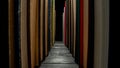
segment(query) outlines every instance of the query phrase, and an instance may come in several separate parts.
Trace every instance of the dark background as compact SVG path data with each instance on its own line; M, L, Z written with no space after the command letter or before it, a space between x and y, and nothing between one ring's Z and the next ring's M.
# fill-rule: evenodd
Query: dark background
M8 49L9 51L8 40L8 0L1 0L0 3L0 68L9 68L9 52Z
M62 36L63 32L63 29L62 24L63 26L62 20L63 22L62 18L63 20L62 16L63 18L64 6L65 0L56 0L55 3L56 17L56 29L55 33L56 31L55 40L58 41L62 41L63 39L63 34Z

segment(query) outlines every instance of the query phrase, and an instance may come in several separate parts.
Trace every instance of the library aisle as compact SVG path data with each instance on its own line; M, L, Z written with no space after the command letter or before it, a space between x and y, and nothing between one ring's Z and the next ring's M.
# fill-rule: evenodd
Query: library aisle
M52 47L49 53L48 58L47 56L44 62L43 62L40 68L79 68L77 64L76 65L75 60L72 56L72 53L71 55L68 49L64 44L63 42L55 42L54 47L53 45L53 49Z

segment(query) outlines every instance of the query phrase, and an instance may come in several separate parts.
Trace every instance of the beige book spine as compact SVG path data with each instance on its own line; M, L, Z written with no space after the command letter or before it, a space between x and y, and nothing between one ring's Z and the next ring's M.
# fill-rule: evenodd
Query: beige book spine
M20 33L21 45L20 43L21 47L21 66L22 64L21 68L28 68L28 61L27 48L27 0L21 0L21 19L20 23L21 21L20 28Z

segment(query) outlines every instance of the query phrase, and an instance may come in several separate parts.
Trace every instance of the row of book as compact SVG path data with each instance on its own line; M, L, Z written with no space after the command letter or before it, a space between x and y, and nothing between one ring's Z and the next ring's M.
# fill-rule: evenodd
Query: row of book
M108 66L109 60L108 62L109 55L108 57L109 49L109 34L110 36L109 29L109 0L66 0L64 9L63 18L64 18L63 20L64 28L63 26L64 36L64 42L69 49L73 55L75 59L76 63L78 63L80 68L108 68Z
M69 48L74 46L72 46L68 45L68 40L70 37L68 39L68 27L65 26L68 26L68 1L71 1L71 6L73 5L77 8L73 8L76 15L74 21L76 20L76 23L74 23L76 26L76 33L74 38L76 38L74 48L76 49L71 50L75 58L77 63L82 67L93 68L120 68L119 61L119 50L120 50L118 46L120 45L119 40L119 13L119 2L114 0L71 0L66 0L66 5L64 15L64 19L66 24L64 24L64 41L65 43ZM30 32L33 33L30 29L30 19L34 14L30 15L30 14L35 13L37 10L34 10L34 12L33 11L33 9L36 9L35 7L37 4L39 9L38 16L40 19L34 16L33 17L34 19L38 19L39 22L41 21L42 22L41 17L46 18L42 16L39 16L43 13L43 9L41 13L41 8L44 9L40 6L42 5L44 0L1 0L0 3L0 41L1 39L0 44L1 45L0 50L0 68L32 68L36 66L38 61L35 60L38 54L39 58L39 65L41 62L42 56L43 58L45 57L40 55L44 52L45 52L45 49L41 48L42 47L40 44L43 44L41 38L43 38L40 32L42 32L41 29L40 25L37 27L40 27L39 31L38 40L40 41L39 46L38 51L37 50L35 45L33 46L34 39L32 43L32 45L30 41L33 34L31 36ZM51 4L52 6L51 1L53 0L48 0L48 47L48 51L49 51L51 45L50 38L52 36L54 36L49 32L53 30L49 29L54 25L50 25L53 18L51 20ZM80 42L80 20L81 16L80 11L85 15L82 15L82 16L84 20L83 32L83 47L79 47L82 46ZM85 20L86 22L88 17L88 23L87 21L86 24L89 25L85 25L85 24ZM82 55L83 55L83 60L80 60L80 59ZM110 17L109 24L108 22L109 16ZM82 6L80 6L80 3L83 3ZM82 53L80 53L80 50L82 50ZM74 4L72 1L75 1ZM26 21L26 17L27 19L27 24ZM39 52L39 54L36 52L40 51ZM35 25L35 21L33 25ZM26 44L26 40L27 38L27 42ZM34 47L33 49L30 47ZM87 18L85 18L83 17L87 17ZM41 23L37 23L40 24L42 24ZM40 49L42 49L44 50L40 50ZM110 2L110 7L109 5ZM33 30L35 29L34 27ZM36 30L35 33L36 35ZM109 35L108 33L109 30ZM109 41L108 39L109 36ZM85 42L86 39L86 44Z
M54 1L56 0L1 0L0 5L0 23L1 31L0 36L2 41L1 42L1 51L2 60L0 66L4 66L0 68L35 68L35 66L39 66L42 61L44 60L53 44L54 44L55 32L55 13L54 6L55 8ZM116 34L119 32L117 25L119 21L116 16L111 17L110 21L115 17L116 19L112 22L109 22L109 0L66 0L65 7L65 12L63 13L64 19L63 26L64 24L64 41L67 47L68 47L75 58L76 63L78 63L80 67L81 68L119 68L119 64L116 63L119 63L114 61L120 58L116 56L119 55L117 47L119 48L119 43L116 38L118 38L119 35ZM119 9L114 7L113 7L114 11ZM117 15L118 13L117 12L112 15ZM6 64L4 65L1 64Z
M55 0L9 0L8 3L8 10L9 25L8 30L9 28L9 68L32 68L39 67L41 63L45 58L47 56L50 49L53 45L55 40L55 21Z

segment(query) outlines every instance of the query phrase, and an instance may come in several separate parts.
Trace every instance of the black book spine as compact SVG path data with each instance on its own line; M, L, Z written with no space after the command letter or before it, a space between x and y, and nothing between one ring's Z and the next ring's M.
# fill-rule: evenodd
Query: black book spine
M89 26L88 35L89 33L88 38L88 59L87 68L93 68L94 60L94 0L89 0Z

